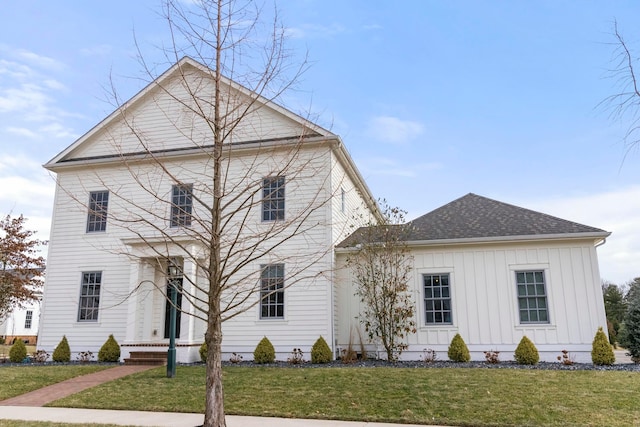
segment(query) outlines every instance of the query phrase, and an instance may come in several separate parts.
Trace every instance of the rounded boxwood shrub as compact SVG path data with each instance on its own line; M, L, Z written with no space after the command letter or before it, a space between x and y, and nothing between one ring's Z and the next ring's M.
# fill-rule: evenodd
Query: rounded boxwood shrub
M599 327L598 331L597 331L592 344L592 350L591 354L592 358L593 365L612 365L615 361L615 356L611 345L604 332L602 327Z
M99 350L98 357L98 362L119 362L120 357L121 353L119 345L112 334L111 334L106 341Z
M207 346L206 342L203 342L199 349L199 354L202 362L206 362L207 356Z
M328 363L332 360L333 356L332 352L330 348L323 337L321 335L317 340L312 347L311 352L311 362L315 364Z
M62 339L58 345L54 350L52 357L53 362L69 362L71 358L71 354L69 345L65 334Z
M12 346L9 353L9 358L11 362L16 363L21 363L25 359L27 355L27 351L26 347L24 343L21 339L17 339Z
M254 352L254 362L258 364L271 363L275 362L275 350L273 346L266 336L258 343L258 344Z
M527 337L523 336L515 351L514 358L517 363L523 365L536 365L539 361L539 354L533 342Z
M451 361L458 362L469 362L471 358L468 348L466 344L458 332L452 340L450 345L448 348L448 357Z

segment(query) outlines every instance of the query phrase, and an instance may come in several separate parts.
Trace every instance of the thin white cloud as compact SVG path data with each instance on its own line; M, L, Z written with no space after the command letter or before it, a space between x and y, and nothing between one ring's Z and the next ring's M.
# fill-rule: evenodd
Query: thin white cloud
M65 69L65 65L61 62L55 59L26 50L19 49L15 51L15 55L29 63L42 69L52 71L60 71Z
M640 275L640 203L640 184L610 191L587 195L580 195L554 199L522 201L516 204L553 215L565 219L606 230L612 232L606 243L598 249L601 278L622 284Z
M337 23L335 23L327 26L315 24L304 24L298 27L292 27L286 28L285 33L288 37L300 39L301 38L330 38L347 31L346 27Z
M415 121L407 120L403 120L399 118L390 116L378 116L370 120L368 124L367 134L372 138L379 141L397 144L405 144L417 138L423 134L425 129L423 124Z
M113 46L106 44L102 44L98 45L80 49L80 53L87 56L106 56L110 54L113 50Z
M20 127L9 127L5 129L9 133L20 136L32 139L39 139L40 135L37 133L29 129Z

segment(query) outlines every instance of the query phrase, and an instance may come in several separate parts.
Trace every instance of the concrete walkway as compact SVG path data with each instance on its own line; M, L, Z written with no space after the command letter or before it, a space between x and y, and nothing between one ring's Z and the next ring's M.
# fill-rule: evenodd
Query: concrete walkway
M61 422L83 425L91 423L100 424L110 424L126 426L189 427L200 426L204 420L203 414L87 409L42 407L48 403L69 396L91 387L135 373L155 368L158 366L136 366L122 365L116 367L70 379L26 394L0 401L0 419L11 420ZM316 420L291 419L264 417L226 416L228 427L418 427L405 424L397 424Z

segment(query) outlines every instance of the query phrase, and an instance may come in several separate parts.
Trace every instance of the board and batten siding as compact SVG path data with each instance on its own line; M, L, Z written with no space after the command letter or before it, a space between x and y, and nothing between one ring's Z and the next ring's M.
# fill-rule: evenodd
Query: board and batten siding
M542 360L555 361L563 349L570 351L577 361L590 361L591 344L598 327L606 325L596 250L592 240L565 240L522 243L503 243L447 246L413 247L414 267L411 284L416 310L417 333L408 337L409 349L403 353L402 359L419 359L425 349L437 350L439 359L447 359L446 352L451 340L456 333L460 333L475 360L484 360L484 351L499 350L501 360L512 360L514 351L522 336L528 336L538 348ZM549 323L533 324L522 324L519 319L516 279L516 271L543 270L549 311ZM453 320L451 325L426 325L423 283L423 274L449 274ZM338 333L339 347L348 345L352 327L358 327L357 319L361 303L354 295L353 275L345 268L341 268L336 286L338 297ZM345 254L338 254L339 265L344 266Z

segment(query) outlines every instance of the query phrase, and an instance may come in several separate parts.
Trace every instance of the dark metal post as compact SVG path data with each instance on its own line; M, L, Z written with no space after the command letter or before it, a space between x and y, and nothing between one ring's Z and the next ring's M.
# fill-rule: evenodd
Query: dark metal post
M176 323L177 311L176 307L177 303L177 294L178 290L175 284L176 279L172 277L169 280L169 288L171 295L170 302L171 300L169 326L169 347L167 357L167 377L171 378L175 377L176 371L176 349L175 345L176 331Z

